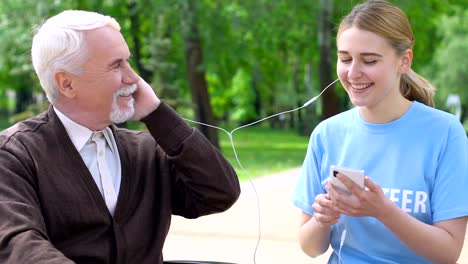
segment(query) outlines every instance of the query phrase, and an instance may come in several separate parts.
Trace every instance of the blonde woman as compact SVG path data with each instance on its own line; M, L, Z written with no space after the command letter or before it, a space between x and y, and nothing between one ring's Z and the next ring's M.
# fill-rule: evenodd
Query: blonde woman
M412 70L414 37L406 15L397 7L386 1L368 1L355 7L341 22L337 36L337 71L339 78L351 101L356 107L324 121L313 131L300 177L292 195L292 203L302 210L299 242L304 252L313 257L323 254L331 244L333 251L328 263L456 263L462 249L465 235L468 211L468 142L464 129L455 116L433 108L434 89L431 84ZM343 174L337 174L338 179L351 191L351 195L342 192L328 181L331 165L336 165L364 170L366 174L364 190Z

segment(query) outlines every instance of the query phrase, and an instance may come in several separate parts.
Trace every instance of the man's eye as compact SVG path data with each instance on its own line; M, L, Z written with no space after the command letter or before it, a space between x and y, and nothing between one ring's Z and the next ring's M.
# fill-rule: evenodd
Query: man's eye
M113 65L112 68L112 69L116 69L120 68L121 64L122 63L117 63Z

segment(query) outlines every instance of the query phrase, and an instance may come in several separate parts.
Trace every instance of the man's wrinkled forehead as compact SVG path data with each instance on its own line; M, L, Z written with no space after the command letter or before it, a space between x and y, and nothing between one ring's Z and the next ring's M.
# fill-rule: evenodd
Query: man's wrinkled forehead
M125 61L129 59L130 53L127 43L121 33L112 27L107 26L83 32L84 40L84 45L86 45L87 55L88 62L96 65L99 65L104 68L110 68L118 61Z

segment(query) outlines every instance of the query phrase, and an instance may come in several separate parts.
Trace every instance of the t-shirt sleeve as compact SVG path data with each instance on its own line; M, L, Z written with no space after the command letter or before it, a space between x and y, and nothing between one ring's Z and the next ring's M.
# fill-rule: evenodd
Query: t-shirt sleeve
M450 125L446 139L445 149L441 153L438 163L432 196L431 197L431 202L433 206L433 222L437 222L464 216L468 216L468 139L463 127L458 120L453 119Z
M313 215L312 205L314 202L316 196L321 193L325 193L327 191L322 187L320 174L321 154L320 147L318 143L318 134L316 130L311 136L308 147L307 153L303 163L300 175L294 187L290 197L292 204L300 209L304 212L310 215Z

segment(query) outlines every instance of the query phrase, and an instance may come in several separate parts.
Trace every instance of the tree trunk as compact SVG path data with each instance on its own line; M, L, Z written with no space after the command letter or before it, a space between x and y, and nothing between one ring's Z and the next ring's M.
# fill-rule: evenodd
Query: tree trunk
M20 88L16 93L16 107L15 112L18 113L24 112L27 108L32 102L32 93L31 86L28 80L28 84L23 84Z
M255 64L252 75L252 88L254 92L255 96L254 107L257 118L261 116L261 102L260 93L258 85L259 81L259 77L260 73L259 72L259 68L258 64Z
M152 81L152 73L144 68L141 62L141 44L140 37L141 37L139 33L141 32L140 25L140 20L139 16L141 7L137 5L136 1L132 0L133 1L129 1L127 5L131 28L130 32L132 40L134 45L132 55L134 58L136 68L142 78L149 83L153 82Z
M331 53L332 42L331 35L333 31L332 15L333 9L333 0L320 0L321 6L321 11L319 17L319 30L318 34L319 40L320 60L319 69L320 89L324 88L333 81L333 75L334 69L332 65L332 51ZM322 96L322 118L325 119L338 113L339 113L338 100L337 96L334 90L334 84Z
M192 100L194 107L195 117L197 121L212 125L216 125L210 102L205 74L203 55L196 19L196 1L186 0L181 0L181 19L185 48L188 79L192 95ZM213 145L219 149L219 143L217 131L218 130L204 126L198 126L199 130L208 138Z
M292 77L293 77L292 84L293 82L293 89L296 95L296 101L293 106L295 108L300 106L302 97L300 95L304 94L303 93L302 88L300 84L299 78L300 72L300 63L301 63L299 58L296 58L294 65ZM297 127L297 123L301 122L302 118L301 116L301 112L300 110L296 112L298 113L291 113L290 123L290 127L292 128L296 128ZM294 114L296 114L297 118L294 118Z
M304 136L310 136L311 132L320 121L317 114L319 109L319 104L313 103L307 107L300 110L298 110L302 112L301 117L298 123L298 131L299 135ZM315 91L318 89L313 89L313 79L312 74L313 70L312 67L312 63L307 63L304 67L304 80L305 94L308 96L298 102L298 107L303 105L306 102L319 93L319 91Z

